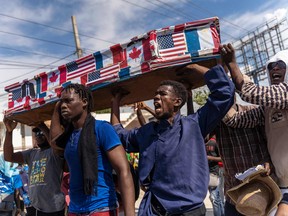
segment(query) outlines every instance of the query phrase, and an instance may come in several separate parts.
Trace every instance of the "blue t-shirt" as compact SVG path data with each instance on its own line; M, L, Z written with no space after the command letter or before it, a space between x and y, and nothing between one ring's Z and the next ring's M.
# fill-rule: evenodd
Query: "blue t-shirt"
M0 194L12 194L14 193L14 189L17 189L22 187L22 181L20 175L14 175L11 177L9 177L5 176L1 171L0 173Z
M16 168L17 164L14 164L12 167L10 162L8 162L4 161L3 155L0 155L0 211L5 209L6 210L11 210L13 209L14 197L14 190L22 187L22 183L21 178L18 171L18 174ZM4 204L4 202L8 202L13 204Z
M94 190L97 190L97 196L93 195L85 195L83 188L83 172L81 166L81 162L79 157L78 148L78 143L81 131L82 130L74 130L66 146L64 155L69 167L70 173L70 192L69 190L70 199L69 212L76 213L90 212L96 209L100 209L104 207L113 207L117 205L117 201L115 189L112 176L112 167L107 157L106 152L115 147L121 144L119 138L114 129L108 122L104 121L95 120L96 141L98 148L98 185L94 185Z

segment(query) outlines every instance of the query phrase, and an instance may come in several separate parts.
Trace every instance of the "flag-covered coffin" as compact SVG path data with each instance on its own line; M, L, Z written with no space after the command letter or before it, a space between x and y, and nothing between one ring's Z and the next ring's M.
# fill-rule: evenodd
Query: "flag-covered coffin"
M151 99L160 82L166 79L181 80L185 80L195 88L204 84L203 79L192 74L177 75L175 71L177 67L192 63L198 63L205 66L210 67L216 64L218 56L218 49L220 42L219 24L218 19L215 17L154 30L139 36L132 38L129 42L122 44L117 44L104 51L99 51L61 66L49 72L43 72L32 78L4 87L8 94L8 108L4 114L10 118L26 124L30 124L51 118L52 111L61 91L62 87L70 83L81 83L90 87L93 93L95 110L99 110L110 107L111 99L111 91L119 85L131 93L123 99L123 104L130 104L139 101Z

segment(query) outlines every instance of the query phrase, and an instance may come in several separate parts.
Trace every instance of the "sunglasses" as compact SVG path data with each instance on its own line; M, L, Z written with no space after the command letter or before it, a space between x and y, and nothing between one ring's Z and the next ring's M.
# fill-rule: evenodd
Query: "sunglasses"
M277 65L279 69L286 69L286 63L284 61L280 60L276 62L273 62L269 63L267 67L268 71L269 71L273 70Z
M35 132L35 136L37 137L44 136L43 132L41 131L37 131L39 132Z

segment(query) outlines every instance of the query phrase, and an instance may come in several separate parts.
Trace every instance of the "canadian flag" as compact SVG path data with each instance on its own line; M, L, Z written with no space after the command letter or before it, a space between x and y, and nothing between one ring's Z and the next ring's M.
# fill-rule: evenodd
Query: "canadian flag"
M47 97L49 97L49 98L57 96L57 90L60 86L60 72L59 70L55 70L50 72L49 71L47 79L48 83L47 85L48 89L47 90Z
M130 45L126 48L127 60L128 66L130 66L130 76L136 75L139 74L150 71L149 63L148 65L147 61L151 60L152 56L152 55L150 47L150 42L149 38L146 39L142 39L137 42Z
M58 90L60 87L60 71L57 69L48 73L44 72L35 77L36 83L37 92L38 98L38 103L41 105L45 103L45 101L50 99L58 95Z

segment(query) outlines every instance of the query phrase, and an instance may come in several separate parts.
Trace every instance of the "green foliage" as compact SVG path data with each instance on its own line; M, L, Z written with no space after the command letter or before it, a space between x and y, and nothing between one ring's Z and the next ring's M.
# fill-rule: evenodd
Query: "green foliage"
M106 108L108 109L104 109L102 110L96 111L96 114L111 113L111 108Z
M193 101L199 105L199 106L203 106L206 102L208 98L209 94L210 93L205 90L200 90L202 91L197 91L193 92Z

